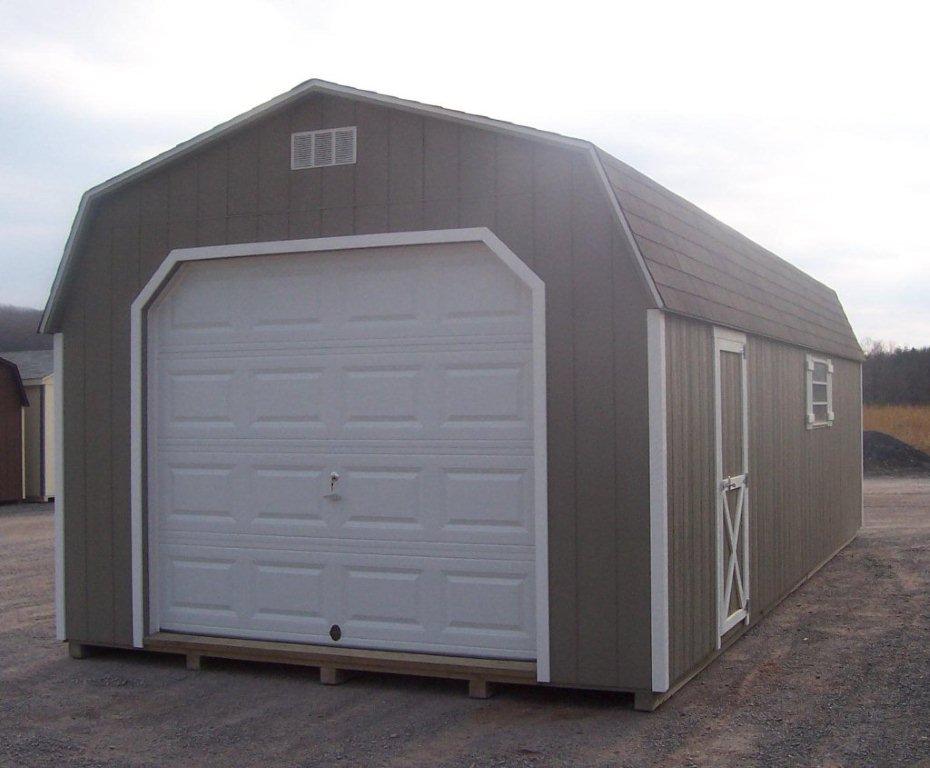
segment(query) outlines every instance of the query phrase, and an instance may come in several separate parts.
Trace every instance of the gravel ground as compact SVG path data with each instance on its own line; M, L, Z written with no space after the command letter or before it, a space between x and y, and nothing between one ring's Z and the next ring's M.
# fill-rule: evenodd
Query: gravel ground
M202 672L186 672L181 658L108 651L82 661L69 660L65 648L53 640L52 589L52 521L49 506L0 507L0 765L5 766L329 766L649 766L930 766L930 479L874 479L866 483L866 525L859 538L765 620L655 714L634 713L626 696L513 687L484 702L467 699L462 683L366 674L338 687L320 687L312 669L207 661Z

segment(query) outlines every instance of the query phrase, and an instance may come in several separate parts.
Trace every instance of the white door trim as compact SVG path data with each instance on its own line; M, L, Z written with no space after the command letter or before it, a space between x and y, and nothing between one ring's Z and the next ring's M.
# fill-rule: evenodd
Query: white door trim
M717 623L716 648L720 648L723 635L739 622L749 623L748 600L750 594L749 575L749 511L750 500L746 477L749 470L749 448L748 415L749 409L746 352L747 344L745 334L727 329L714 327L714 401L715 423L715 469L714 482L717 524L716 541L716 589L715 596ZM742 445L744 475L739 478L741 485L739 503L743 508L743 514L737 535L742 539L743 554L737 563L747 601L747 609L740 609L731 616L727 615L728 605L724 602L725 562L724 541L726 522L724 518L726 514L721 484L723 476L722 435L722 411L720 365L720 355L724 351L739 354L742 360L741 365L742 427L743 438Z
M648 309L647 317L648 383L650 464L650 531L652 691L667 692L670 684L669 655L668 512L667 455L667 414L666 335L665 316L662 310Z
M170 252L132 304L131 313L131 502L133 646L142 647L145 634L144 509L144 487L143 480L145 427L143 416L145 398L144 383L145 310L181 262L236 257L424 244L478 242L486 246L531 290L533 319L534 433L535 567L537 642L537 681L550 682L549 626L546 395L545 289L542 280L486 227L477 228L363 235L176 249Z

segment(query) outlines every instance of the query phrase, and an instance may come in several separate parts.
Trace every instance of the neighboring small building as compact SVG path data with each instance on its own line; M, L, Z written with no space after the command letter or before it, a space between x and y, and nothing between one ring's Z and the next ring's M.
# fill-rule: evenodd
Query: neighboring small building
M22 416L22 497L28 501L47 501L54 497L54 372L53 353L51 349L7 352L0 352L1 356L17 366L28 401Z
M16 364L0 356L0 503L21 502L23 495L23 458L22 447L23 425L23 409L28 406L28 398Z

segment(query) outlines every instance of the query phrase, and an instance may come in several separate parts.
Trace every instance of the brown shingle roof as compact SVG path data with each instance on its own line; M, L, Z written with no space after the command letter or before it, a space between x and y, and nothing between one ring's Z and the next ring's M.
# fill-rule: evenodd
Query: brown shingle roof
M669 310L816 350L860 360L863 354L835 292L810 276L617 159L599 150L606 175L663 301Z

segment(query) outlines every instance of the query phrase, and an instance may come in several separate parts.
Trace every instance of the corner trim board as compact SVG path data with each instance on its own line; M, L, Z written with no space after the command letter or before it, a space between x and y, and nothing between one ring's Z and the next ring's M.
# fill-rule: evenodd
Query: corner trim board
M56 375L55 382L56 388L54 402L55 419L54 430L55 471L54 532L54 592L56 639L63 642L66 638L65 570L64 522L65 504L64 469L65 460L64 449L64 373L63 354L64 338L63 333L55 333L53 339L53 368Z
M133 302L131 311L131 517L133 647L143 648L146 634L145 618L144 559L145 534L144 519L145 490L144 483L144 348L144 314L149 305L181 262L240 257L393 246L475 242L482 243L498 257L531 291L533 316L534 441L535 571L537 643L537 683L550 682L549 627L548 520L545 305L545 287L543 281L496 236L487 227L347 236L178 249L171 251ZM158 626L150 626L150 633L158 632Z
M668 496L667 466L668 460L667 431L667 401L666 330L664 313L657 309L647 309L647 322L650 497L651 628L652 692L663 693L669 690L669 613Z
M860 363L859 368L859 398L860 412L859 430L860 473L860 513L859 528L861 529L864 525L864 436L863 432L864 424L863 378L863 367Z

